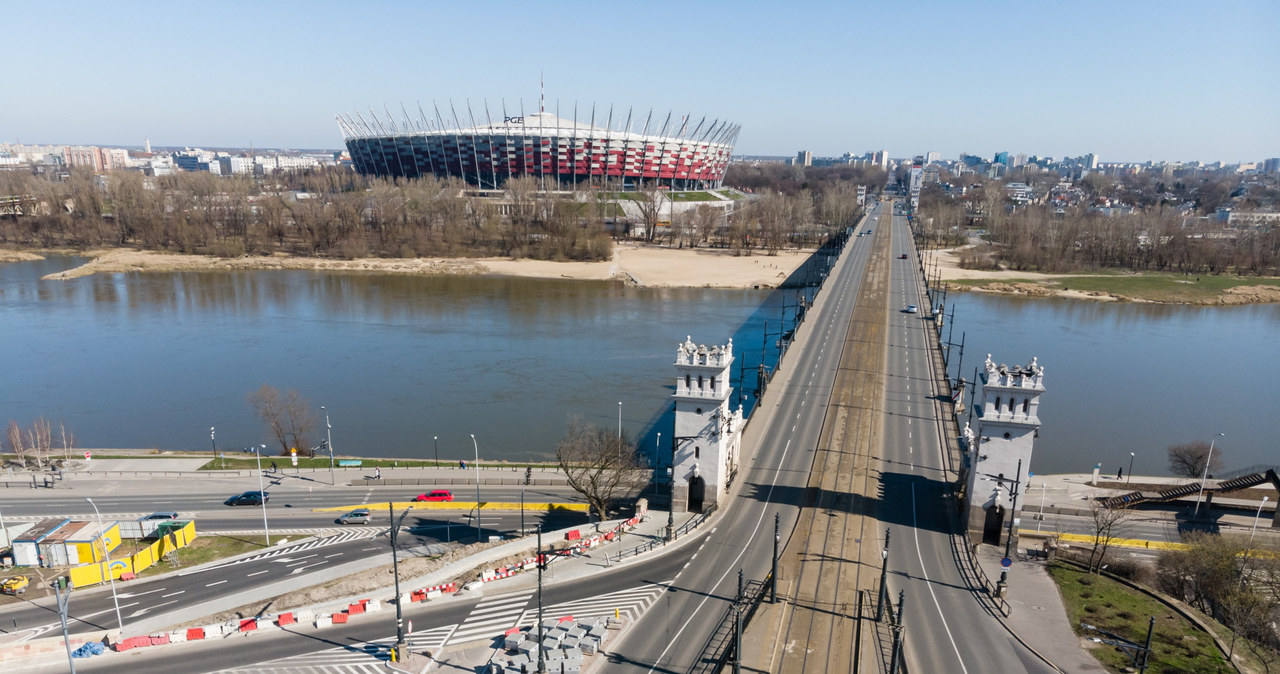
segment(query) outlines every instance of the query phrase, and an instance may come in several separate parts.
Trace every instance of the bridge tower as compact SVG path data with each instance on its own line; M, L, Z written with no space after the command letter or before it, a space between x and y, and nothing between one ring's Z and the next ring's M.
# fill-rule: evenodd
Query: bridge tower
M1043 378L1044 370L1035 358L1026 366L995 365L988 353L984 372L980 374L982 385L981 398L974 402L978 420L976 435L969 444L966 498L969 537L972 543L1005 544L1009 529L1009 518L1018 519L1026 499L1033 446L1040 427L1038 413L1039 397L1044 391ZM1018 499L1013 503L1014 488Z
M709 347L693 343L687 336L685 343L678 345L675 364L677 372L676 390L673 395L675 415L672 449L672 509L699 513L719 503L737 473L742 430L744 426L741 406L735 411L730 410L730 369L734 359L732 339L727 345Z

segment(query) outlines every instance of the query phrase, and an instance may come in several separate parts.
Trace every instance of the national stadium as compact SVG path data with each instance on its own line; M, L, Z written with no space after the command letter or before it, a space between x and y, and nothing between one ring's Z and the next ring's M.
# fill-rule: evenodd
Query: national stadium
M580 119L576 104L570 117L541 111L527 115L492 115L486 104L478 116L467 104L464 124L452 104L448 106L450 117L443 117L436 105L434 119L420 110L416 119L405 112L398 121L389 111L381 119L371 111L369 120L359 113L337 115L337 120L356 171L364 175L390 178L457 177L482 189L499 189L509 178L525 176L536 178L541 189L570 189L583 184L628 190L651 189L696 190L720 188L740 127L727 121L702 119L694 123L690 115L655 117L651 112L643 118L609 112L598 117L594 107Z

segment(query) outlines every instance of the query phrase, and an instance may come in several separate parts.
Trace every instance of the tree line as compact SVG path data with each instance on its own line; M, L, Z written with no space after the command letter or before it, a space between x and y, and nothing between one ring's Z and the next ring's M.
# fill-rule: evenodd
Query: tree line
M936 245L950 246L965 243L971 228L986 229L982 244L961 254L961 266L972 268L996 268L1053 273L1115 269L1201 274L1233 273L1244 276L1274 276L1280 268L1280 227L1228 229L1211 220L1185 219L1173 209L1156 207L1134 211L1131 215L1109 217L1078 205L1059 210L1045 203L1020 206L1010 211L1002 184L989 182L963 200L952 200L936 188L922 190L918 234Z
M329 167L257 177L188 172L150 178L132 170L97 174L76 167L61 176L14 171L0 173L0 194L30 196L33 203L22 216L0 217L0 243L26 247L88 249L106 246L127 246L159 251L232 257L281 253L322 258L502 257L594 261L610 258L614 236L624 236L640 224L649 242L683 247L708 246L772 253L789 246L819 246L834 229L851 225L860 214L855 185L862 174L814 169L810 180L780 166L731 170L729 183L759 193L726 209L703 204L691 209L672 208L672 194L654 189L624 195L620 184L579 192L546 192L533 176L511 179L498 197L483 195L456 178L385 179L361 176L344 167ZM632 223L618 202L632 201L641 215Z

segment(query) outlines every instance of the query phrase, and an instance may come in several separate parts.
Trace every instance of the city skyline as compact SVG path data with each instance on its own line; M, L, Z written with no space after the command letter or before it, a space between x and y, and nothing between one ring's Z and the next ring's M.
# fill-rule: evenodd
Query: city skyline
M1265 83L1280 61L1265 32L1280 23L1280 8L1265 2L1224 3L1211 14L1188 2L1115 6L1075 2L1069 15L1058 8L1001 2L912 4L910 10L866 4L813 3L784 11L768 4L647 5L642 14L566 1L554 10L504 2L482 13L464 8L374 2L354 13L339 4L232 4L178 8L152 3L111 6L72 2L73 11L54 13L40 5L11 7L11 53L38 54L10 76L14 103L0 109L0 143L140 146L146 137L155 146L341 149L343 138L333 117L348 110L394 110L450 101L536 112L544 80L547 111L590 102L622 109L636 106L733 119L743 126L734 154L787 156L806 148L819 157L886 149L895 158L937 151L945 158L1002 151L1057 157L1097 153L1103 162L1188 161L1233 164L1280 156L1279 92Z

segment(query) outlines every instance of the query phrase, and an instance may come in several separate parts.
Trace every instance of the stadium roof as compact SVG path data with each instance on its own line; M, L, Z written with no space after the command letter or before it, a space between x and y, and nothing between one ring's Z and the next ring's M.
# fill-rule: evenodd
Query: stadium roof
M716 119L708 124L705 116L695 124L690 116L676 117L669 113L664 118L655 118L651 110L644 119L634 118L630 109L624 117L620 114L615 118L613 109L605 116L597 116L594 108L586 119L568 119L544 111L521 116L509 115L492 116L486 106L478 120L468 105L467 118L469 125L463 126L451 104L453 125L448 125L438 110L434 121L422 113L418 120L411 120L406 112L398 123L388 110L385 118L379 118L371 109L369 122L360 113L336 116L344 138L401 135L521 135L554 133L635 141L659 139L682 142L728 142L737 132L739 126ZM606 126L598 125L602 120Z

